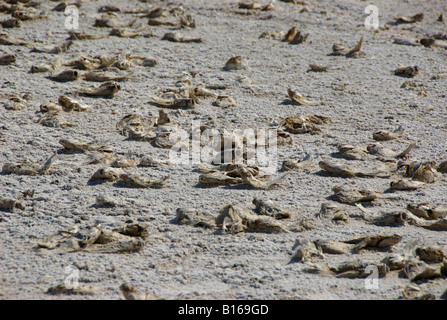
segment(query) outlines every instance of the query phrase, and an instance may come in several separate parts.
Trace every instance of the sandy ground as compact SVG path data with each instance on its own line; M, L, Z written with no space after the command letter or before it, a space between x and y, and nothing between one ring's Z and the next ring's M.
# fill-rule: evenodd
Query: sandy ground
M437 20L441 13L447 14L446 1L305 1L307 5L276 1L272 11L238 9L238 1L99 1L83 1L79 11L79 29L88 34L108 35L111 28L93 27L100 6L111 4L123 8L181 7L196 21L196 27L150 26L141 14L115 13L123 22L136 21L132 29L152 36L131 38L107 37L95 40L75 40L67 51L59 54L31 52L31 48L59 44L67 38L64 12L50 11L58 2L37 0L45 18L22 22L20 27L0 30L27 42L28 46L0 45L1 54L16 54L16 63L0 66L0 98L3 105L13 96L27 98L27 106L20 111L0 107L0 164L24 161L43 161L56 152L60 153L46 175L0 174L0 197L19 200L25 208L0 212L0 299L124 299L119 287L124 283L132 284L139 292L166 299L399 299L407 285L418 286L439 299L447 288L445 277L413 283L399 271L392 271L379 280L379 288L367 289L364 278L349 279L305 272L309 262L329 266L356 259L378 263L389 254L428 245L447 246L445 231L433 231L406 223L400 227L378 226L366 222L357 206L337 203L331 199L333 186L344 185L378 191L388 190L391 178L344 178L325 175L317 164L322 159L337 159L337 143L363 145L372 141L372 133L378 130L394 130L401 124L407 134L404 138L382 142L385 147L403 150L409 142L417 142L407 160L440 162L447 159L447 78L431 78L447 71L447 52L445 48L393 44L393 38L420 39L446 32L446 24ZM226 87L210 91L231 96L238 104L225 110L213 104L213 98L201 99L193 110L164 110L183 127L189 128L193 120L207 121L220 128L276 128L286 116L320 114L332 116L333 123L322 125L322 134L292 134L293 145L278 147L277 170L285 160L297 160L312 152L316 169L292 171L278 186L267 191L243 186L199 187L196 166L190 163L156 167L135 167L122 170L157 179L171 175L165 188L129 188L113 182L94 184L87 182L101 164L85 164L89 153L64 152L59 139L77 139L83 142L110 145L116 154L137 160L147 156L168 160L169 149L158 148L149 142L126 139L115 126L127 114L135 113L147 118L158 116L159 107L149 103L150 96L174 85L186 72L193 75L194 86L219 85ZM154 59L159 63L155 67L135 66L123 73L131 73L131 79L120 83L121 89L113 98L94 98L76 95L79 89L100 85L79 79L72 82L57 82L47 78L48 73L29 73L32 65L76 58L82 53L91 56L129 53ZM233 234L221 230L177 224L175 220L177 208L194 208L215 218L224 205L233 204L253 209L252 200L256 197L272 200L293 213L294 217L282 222L292 231L285 233L244 232ZM132 223L146 224L149 234L141 251L127 253L75 252L65 253L36 246L43 238L56 232L100 224L104 230ZM367 250L351 254L329 254L303 262L291 262L298 239L328 239L344 241L370 234L399 234L403 239L388 252ZM438 173L436 181L417 190L393 192L395 199L377 200L365 207L375 213L405 210L408 203L426 202L433 206L446 205L447 175ZM74 126L63 128L47 127L38 122L41 103L57 102L61 94L74 97L93 107L91 111L63 113ZM350 216L346 223L335 223L329 219L318 219L310 230L297 230L292 228L302 217L315 218L323 202L338 204ZM66 281L65 267L75 266L79 273L79 286L93 290L91 294L49 294L47 290ZM309 37L299 45L260 37L264 31L288 31L293 26ZM341 43L351 50L362 36L364 57L331 56L333 43ZM379 10L379 30L366 30L364 8L373 3ZM162 40L163 34L176 30L188 38L201 37L202 43L179 43ZM250 69L230 71L221 70L229 58L238 55L246 59ZM287 88L292 88L317 104L312 106L289 104ZM110 208L96 206L98 195L114 196L127 204ZM419 74L413 79L393 75L396 67L419 66ZM394 18L423 12L422 22L393 25ZM332 65L328 72L308 72L309 64ZM0 13L1 21L12 16L7 13ZM414 87L401 87L407 81L413 81Z

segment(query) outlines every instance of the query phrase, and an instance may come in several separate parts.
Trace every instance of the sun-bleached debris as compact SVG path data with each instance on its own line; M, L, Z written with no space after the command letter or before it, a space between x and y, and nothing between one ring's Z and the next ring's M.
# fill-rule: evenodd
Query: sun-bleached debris
M28 43L21 39L15 37L9 34L4 32L0 32L0 45L25 46L29 45L28 44Z

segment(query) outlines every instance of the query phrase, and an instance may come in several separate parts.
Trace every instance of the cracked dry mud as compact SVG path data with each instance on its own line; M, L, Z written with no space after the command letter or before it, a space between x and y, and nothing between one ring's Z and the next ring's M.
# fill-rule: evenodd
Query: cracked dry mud
M365 28L365 1L232 1L228 0L126 1L84 0L75 2L79 12L79 30L66 30L64 11L68 2L42 1L0 1L0 299L446 299L447 285L447 106L446 2L442 1L374 1L379 10L379 30ZM213 166L170 159L171 135L183 132L190 136L208 132L249 128L277 129L278 150L273 173L253 165ZM251 153L241 151L248 141L220 140L217 144L225 148L215 159L229 154L248 159ZM66 271L79 270L79 288L65 288ZM373 270L377 270L379 287L368 289L364 283Z

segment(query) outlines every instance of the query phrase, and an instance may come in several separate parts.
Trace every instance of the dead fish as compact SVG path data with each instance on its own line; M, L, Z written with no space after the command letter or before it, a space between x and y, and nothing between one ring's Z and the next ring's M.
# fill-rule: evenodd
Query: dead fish
M116 168L126 168L135 167L136 165L136 164L135 160L123 158L117 158L112 161L110 165L110 166Z
M445 247L437 246L426 246L424 247L417 247L415 250L415 254L423 261L430 264L431 263L439 263L443 262L446 256L447 252Z
M315 246L314 242L308 239L304 238L305 239L297 239L295 243L293 248L295 249L296 247L296 252L294 253L292 257L292 261L304 262L313 260L315 258L322 259L325 257L323 253L320 249Z
M46 114L36 121L36 122L48 127L61 128L72 127L75 125L66 120L66 119L62 114L61 112L57 111L53 112L44 113Z
M23 210L26 208L25 207L22 203L17 200L8 198L0 197L0 211L14 212L16 208L17 209Z
M345 241L343 242L350 244L356 244L353 248L353 252L357 252L364 249L371 250L390 250L392 246L398 243L402 240L402 236L392 233L394 234L368 234L364 236L357 238Z
M50 75L49 78L56 81L61 82L75 81L76 80L79 78L79 72L75 70L65 70L59 73Z
M288 95L291 102L295 104L302 105L309 105L307 106L315 105L315 102L312 101L305 98L299 93L298 92L293 90L290 88L288 88Z
M318 214L317 215L318 218L328 218L335 222L347 222L349 219L349 217L343 209L336 205L332 203L326 203L326 202L321 204L320 210Z
M184 36L177 32L167 32L169 33L165 33L161 40L165 40L173 42L190 43L192 42L197 43L203 42L203 39L201 38L185 38Z
M63 107L61 105L51 102L45 102L47 103L42 103L40 106L40 112L44 113L53 112L58 112L63 111Z
M119 288L124 297L124 299L129 300L159 300L162 299L158 296L153 294L147 293L140 293L136 290L134 286L128 283L122 283Z
M12 64L16 62L16 55L12 54L8 54L0 56L0 65L8 65Z
M423 12L409 17L403 16L396 18L395 19L396 24L403 23L411 23L420 22L423 20L424 16Z
M442 219L446 217L447 217L447 206L441 206L437 207L431 206L430 207L428 203L409 203L406 208L409 211L418 217L428 220Z
M109 34L111 36L115 36L123 38L132 38L141 37L144 35L141 33L126 29L114 28L113 28Z
M361 48L363 41L363 37L361 37L358 43L353 49L349 50L342 45L337 43L333 45L333 50L332 55L339 56L343 56L357 58L362 57L366 55L362 50L361 52Z
M28 43L21 39L19 39L8 34L3 32L1 33L0 34L0 45L13 45L24 46L28 45Z
M166 166L172 164L168 161L166 161L150 157L145 157L141 159L138 165L140 167L153 167Z
M213 104L216 106L224 109L234 107L237 105L236 101L231 97L227 95L218 95L216 99Z
M398 179L400 180L392 181L390 183L390 187L391 189L409 191L416 190L424 186L424 183L419 181L415 181L402 179Z
M96 171L89 180L92 181L102 180L111 182L116 181L120 179L123 173L122 169L118 168L114 168L109 167L105 168L101 168Z
M87 34L83 31L77 30L69 30L68 33L69 37L65 39L68 40L94 40L103 38L104 36L96 34Z
M199 184L202 185L234 185L241 184L243 180L239 177L233 177L229 176L225 173L221 172L211 172L213 173L209 173L201 174L199 177Z
M47 289L46 294L55 295L94 295L96 292L95 288L83 287L84 286L70 287L68 289L65 283L61 283L51 287Z
M117 207L124 206L125 204L125 202L121 200L114 197L102 195L96 197L96 206L103 207Z
M324 255L324 253L331 254L349 254L354 247L356 245L333 240L318 240L314 241L314 243L317 249L318 248Z
M412 285L408 285L403 291L401 297L401 299L406 300L434 300L436 299L435 295L426 291L422 289L417 286Z
M332 189L334 193L333 196L336 201L343 203L351 204L359 202L368 202L373 201L379 197L377 193L367 190L357 190L349 187L343 186L337 186Z
M407 156L411 150L412 150L415 145L415 142L413 142L408 145L406 149L401 152L397 152L393 150L383 147L381 144L377 143L373 143L368 145L367 148L368 153L385 159L400 158Z
M240 232L252 232L275 233L288 232L284 226L274 218L266 216L261 216L251 213L244 208L232 205L228 205L221 209L215 221L217 226L221 226L225 232L228 226L229 230L232 234Z
M175 219L176 223L183 225L188 225L197 227L197 226L201 227L212 228L216 227L215 219L212 217L198 212L198 210L189 208L178 208L176 211L176 217Z
M423 261L415 259L406 262L404 269L404 273L410 281L415 282L421 280L427 280L441 277L441 269L439 265L430 265Z
M280 31L276 30L277 31L265 31L261 34L259 38L271 39L276 40L281 40L283 39L285 35L284 31Z
M63 53L65 52L72 46L73 42L72 40L69 40L55 46L47 46L42 48L38 48L36 47L32 49L31 50L30 52L44 53L57 54Z
M444 161L440 163L439 164L436 169L439 172L443 173L447 173L447 161Z
M324 160L319 162L319 166L325 171L331 174L336 176L347 177L354 177L356 176L348 167L339 165L332 162L328 160Z
M361 278L366 278L371 275L371 271L367 271L369 267L374 267L378 272L379 278L383 278L387 274L389 270L387 266L382 264L379 264L372 262L361 261L360 259L355 259L357 260L344 262L338 265L334 266L330 266L329 269L337 278L348 278L352 279Z
M45 17L45 16L40 14L36 9L30 8L22 8L24 9L14 10L11 14L12 17L22 21L26 21L40 19Z
M64 111L68 112L73 111L80 112L89 111L93 109L91 106L80 102L70 97L63 95L61 95L58 99L59 104L64 108Z
M254 177L252 173L246 168L243 167L238 169L238 172L241 178L242 178L242 182L248 186L249 186L256 189L269 189L273 187L278 185L280 181L282 181L288 173L289 172L287 172L276 177L267 176L265 177Z
M226 62L226 63L223 69L228 71L233 70L245 70L249 69L249 66L247 61L241 56L236 56L231 58Z
M20 27L21 25L21 23L19 19L15 18L7 18L1 22L2 27L5 28L11 28Z
M387 141L389 140L401 138L405 136L404 130L402 126L399 126L397 129L392 132L385 130L380 130L373 133L373 139L377 141Z
M302 170L300 169L308 170L312 169L315 165L311 162L312 157L312 153L307 153L302 159L296 160L285 160L282 164L282 170L288 171L293 170Z
M80 93L88 96L105 97L111 97L115 95L121 88L120 84L114 81L109 81L102 83L99 87L93 88L82 89L78 92Z
M370 177L368 178L377 177L386 178L391 175L386 171L386 168L378 168L370 169L369 167L366 169L361 168L357 168L352 166L341 164L328 160L323 160L319 162L319 166L326 172L332 175L342 177Z
M140 188L161 188L165 186L167 181L171 176L169 175L159 180L152 180L148 178L136 175L122 174L119 177L121 182L126 185L133 187Z
M348 144L338 144L337 147L339 154L344 158L348 160L366 160L370 158L370 156L367 151L366 147L353 146Z
M84 152L89 151L94 149L92 145L87 143L82 142L78 140L72 139L60 139L59 142L66 150L76 151L84 153Z
M252 202L256 207L256 209L255 209L258 214L263 215L270 216L277 219L284 219L289 218L292 216L290 212L288 212L281 208L271 200L263 200L258 198L254 198Z
M332 67L327 65L313 64L309 64L309 68L308 72L312 71L313 72L326 72L331 69L332 69Z
M322 131L316 123L327 123L330 121L322 119L318 118L318 116L315 118L310 117L294 116L289 116L279 125L278 129L284 128L287 131L293 134L304 134L309 133L313 135L321 133Z
M8 100L10 101L5 102L3 106L4 106L6 110L12 110L16 111L26 109L28 106L28 102L24 99L17 97L12 97Z
M398 76L407 77L415 77L419 72L419 67L415 65L416 66L401 67L394 70L394 74Z

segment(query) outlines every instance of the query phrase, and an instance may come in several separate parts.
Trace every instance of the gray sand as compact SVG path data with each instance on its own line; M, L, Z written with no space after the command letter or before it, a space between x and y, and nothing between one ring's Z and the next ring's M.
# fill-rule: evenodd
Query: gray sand
M42 161L63 148L58 142L62 138L112 146L116 154L136 159L147 156L168 160L169 150L155 147L148 142L128 140L116 130L116 123L127 114L136 113L146 117L158 115L159 108L149 103L150 97L171 86L186 72L194 73L193 84L197 86L212 84L227 85L226 89L213 92L230 95L238 102L234 108L222 109L212 104L212 99L201 100L194 110L166 110L173 120L188 128L193 120L213 120L217 126L229 128L275 128L286 116L319 114L330 115L335 123L322 126L323 134L293 134L293 145L278 148L278 170L285 159L300 159L312 151L315 162L334 156L338 142L361 145L372 141L372 133L378 130L394 130L401 124L408 135L402 139L382 142L384 146L401 150L411 141L417 142L408 160L440 162L447 159L447 78L432 80L433 76L447 72L447 52L445 48L393 44L393 37L419 39L447 31L445 23L436 21L440 13L447 14L446 1L373 1L379 9L379 31L367 30L364 25L366 2L350 0L328 1L306 1L306 6L276 1L272 11L238 9L237 1L169 1L169 8L180 5L196 20L197 27L175 30L189 38L202 37L203 43L177 43L161 40L164 34L175 29L170 26L147 26L147 19L130 14L117 13L125 22L138 17L134 28L154 36L131 38L106 37L96 40L76 40L67 53L55 54L30 52L31 48L62 43L67 36L64 13L51 10L57 2L39 1L48 18L23 22L21 27L0 30L29 42L28 47L0 45L1 55L13 52L18 58L14 64L0 66L0 97L2 104L12 96L30 95L27 108L15 111L0 107L0 164L25 160ZM280 234L252 233L233 234L175 223L176 209L183 207L195 208L214 216L228 203L253 208L252 200L256 197L270 199L292 210L295 216L314 217L319 211L322 202L330 202L333 186L346 185L380 191L386 190L391 180L384 178L342 178L323 175L320 169L291 172L278 187L268 190L251 189L244 186L199 188L195 164L181 164L150 168L137 167L124 170L156 179L171 175L168 186L160 189L127 188L115 183L89 184L88 180L101 165L84 165L86 154L62 152L47 175L0 175L0 197L19 199L26 209L0 213L0 299L124 299L118 287L127 281L137 289L165 299L398 299L410 281L393 271L379 281L379 289L366 289L365 280L328 277L304 272L306 264L292 261L295 240L304 238L346 240L372 233L396 233L404 237L391 251L400 252L408 245L447 245L445 231L432 231L408 224L399 227L377 226L365 222L356 206L337 204L352 216L344 225L322 219L314 229ZM100 84L82 80L60 83L46 78L46 73L28 73L33 64L77 57L81 52L88 55L128 53L156 59L158 63L155 67L136 66L129 71L132 79L120 83L122 89L111 99L76 96L76 90ZM129 223L145 223L150 231L145 246L139 252L118 254L86 252L62 253L36 248L36 244L47 235L76 226L83 228L99 223L106 229ZM408 203L426 202L432 205L446 205L447 174L440 174L436 182L415 191L396 191L397 200L379 200L366 207L375 213L404 210ZM37 123L41 103L55 102L62 93L93 106L92 111L63 114L75 127L51 128ZM108 3L124 8L147 8L168 5L166 1L99 1L82 1L79 24L85 33L108 35L110 28L92 27L98 8ZM72 265L79 269L79 285L95 290L93 295L48 295L46 290L65 281L65 267ZM388 252L363 251L354 255L327 255L312 262L333 265L347 260L381 261ZM259 38L264 31L286 31L293 26L310 36L304 43L294 45L274 39ZM357 59L330 55L333 43L341 43L351 50L362 36L365 56ZM447 280L438 278L421 283L420 287L439 298L447 288ZM293 88L317 104L313 107L288 104L287 88ZM97 195L113 196L127 203L125 207L105 208L94 206ZM230 57L243 56L250 66L248 70L224 71L222 67ZM417 65L421 71L414 79L393 75L396 67ZM393 25L393 18L411 15L424 12L423 22ZM332 65L334 69L324 72L307 72L309 64ZM407 81L423 84L423 90L400 87ZM34 196L20 199L26 190L34 190ZM0 12L1 21L11 15ZM291 227L296 220L289 220L285 224Z

